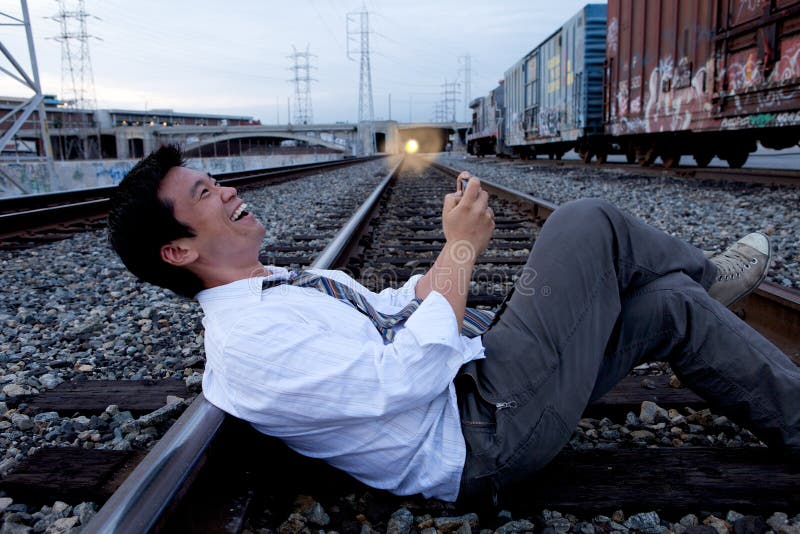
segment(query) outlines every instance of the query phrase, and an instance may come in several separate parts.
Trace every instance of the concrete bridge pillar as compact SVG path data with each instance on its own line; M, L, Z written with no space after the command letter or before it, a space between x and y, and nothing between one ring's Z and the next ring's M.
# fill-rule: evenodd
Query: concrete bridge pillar
M122 131L118 130L115 134L116 147L117 157L119 159L126 159L130 158L130 154L127 134L124 130Z
M143 150L145 155L149 154L159 146L160 142L154 134L154 130L145 130L143 138Z

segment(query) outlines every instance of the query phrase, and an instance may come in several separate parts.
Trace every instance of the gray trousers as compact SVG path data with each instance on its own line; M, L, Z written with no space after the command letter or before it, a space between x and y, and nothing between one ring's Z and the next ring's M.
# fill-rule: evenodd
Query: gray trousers
M723 413L752 430L767 443L800 452L800 370L782 352L706 293L717 271L700 250L666 234L601 200L589 199L567 203L551 214L537 239L524 270L495 325L483 336L486 358L463 366L456 380L462 428L468 450L458 500L495 498L509 484L526 480L556 456L569 439L587 405L607 392L635 366L654 360L668 361L680 380Z

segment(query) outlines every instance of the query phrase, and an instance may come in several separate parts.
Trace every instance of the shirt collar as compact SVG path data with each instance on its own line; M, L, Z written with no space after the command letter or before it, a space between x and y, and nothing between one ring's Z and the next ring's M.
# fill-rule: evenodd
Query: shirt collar
M291 273L288 269L277 266L264 266L271 273L267 276L259 276L242 279L226 284L203 290L196 295L196 299L201 306L205 313L211 313L217 310L224 309L236 304L251 304L261 300L263 281L286 280L290 279Z

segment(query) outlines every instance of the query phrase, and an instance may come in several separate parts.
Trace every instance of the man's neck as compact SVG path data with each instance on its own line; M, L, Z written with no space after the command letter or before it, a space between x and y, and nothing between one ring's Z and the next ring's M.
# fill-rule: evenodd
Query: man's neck
M270 270L266 268L259 262L249 266L230 268L200 269L197 273L203 282L206 288L211 288L254 277L265 276L272 274Z

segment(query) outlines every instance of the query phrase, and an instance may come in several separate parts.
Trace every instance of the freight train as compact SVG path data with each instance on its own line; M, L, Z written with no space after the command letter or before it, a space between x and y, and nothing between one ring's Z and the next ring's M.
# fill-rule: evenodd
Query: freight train
M624 154L628 161L650 166L659 157L666 168L679 165L682 156L692 156L699 167L707 166L715 155L733 167L741 167L759 143L766 148L781 149L797 145L800 140L800 0L609 0L608 4L589 4L506 71L502 83L487 96L472 100L472 125L467 137L467 151L477 155L491 154L529 158L544 154L554 159L573 149L586 161L604 162L609 154Z

